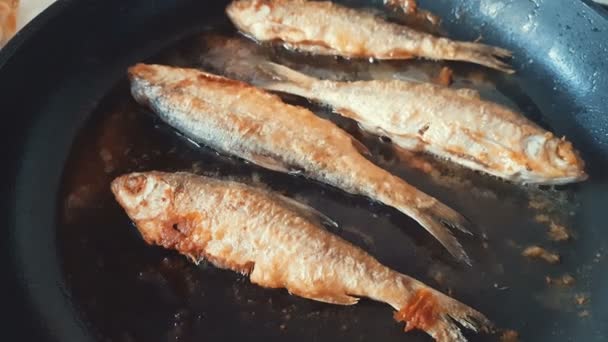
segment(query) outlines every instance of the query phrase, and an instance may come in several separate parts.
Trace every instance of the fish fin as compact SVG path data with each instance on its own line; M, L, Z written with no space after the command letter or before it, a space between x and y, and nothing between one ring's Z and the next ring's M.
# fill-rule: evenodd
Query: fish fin
M420 137L416 136L401 134L391 134L390 137L393 142L394 148L396 150L400 149L405 151L414 152L420 152L424 151L425 144Z
M310 90L313 84L319 80L294 70L282 65L271 62L265 62L258 65L258 68L267 74L272 77L272 81L261 81L258 85L265 89L270 90L283 92L301 96L304 97L310 97Z
M373 126L367 123L366 124L366 119L354 111L346 108L334 108L333 111L339 115L343 117L348 118L356 122L360 129L365 132L379 136L383 137L387 137L390 135L386 131L376 126ZM369 151L365 152L367 153L363 153L364 154L369 153ZM367 147L364 148L367 150Z
M501 48L478 43L464 42L457 42L458 51L454 60L457 60L475 63L510 74L515 72L510 66L502 60L513 56L511 51Z
M456 94L457 94L463 98L476 100L480 98L480 94L477 90L469 88L462 88L456 90Z
M317 294L304 291L297 289L288 289L289 292L294 295L305 298L325 303L348 306L357 304L359 302L359 298L350 296L345 293L329 293Z
M473 235L467 227L472 225L469 221L460 214L438 201L436 199L432 205L418 209L418 215L413 215L414 219L418 222L434 237L447 249L447 251L459 261L471 266L472 264L470 259L463 247L458 240L453 234L450 228L455 228L466 234Z
M316 209L308 205L289 197L278 195L279 199L296 209L300 213L306 217L314 222L319 222L319 223L335 227L339 227L338 223L333 220L332 219Z
M466 218L454 210L444 204L440 202L436 202L433 206L426 210L431 211L434 217L435 217L445 224L453 228L457 229L466 234L470 235L474 235L467 227L472 225Z
M249 154L245 159L257 165L270 170L283 173L294 174L300 173L300 170L296 170L290 167L286 164L275 158L269 156L258 154Z
M360 124L364 121L364 118L362 117L357 113L352 110L345 108L334 108L333 111L338 114L342 116L353 120Z
M423 287L417 291L407 299L407 304L396 312L394 316L395 320L406 323L405 331L417 329L421 329L431 336L437 341L444 342L452 341L463 342L467 341L456 323L460 324L464 327L476 332L482 331L490 333L494 330L492 322L487 319L483 314L460 302L428 287Z
M434 212L430 215L423 214L415 218L417 222L421 224L429 233L443 245L450 254L460 262L462 262L470 266L472 266L471 260L461 244L448 227L445 226L441 220L434 217Z
M365 145L360 141L353 137L351 139L353 145L357 150L359 153L367 157L371 157L373 155L372 154L366 145Z

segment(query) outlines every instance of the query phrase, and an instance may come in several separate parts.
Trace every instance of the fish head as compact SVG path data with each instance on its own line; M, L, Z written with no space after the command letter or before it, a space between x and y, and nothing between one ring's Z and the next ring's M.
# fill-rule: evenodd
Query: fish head
M200 239L196 233L202 219L201 213L195 212L189 212L181 215L179 208L179 194L184 188L183 175L158 172L146 172L144 173L134 173L121 176L115 179L111 185L111 189L116 199L135 224L143 239L149 244L162 246L169 249L176 249L196 262L201 259L200 244L192 242L191 238Z
M160 83L162 80L162 76L161 72L166 68L162 66L152 65L147 65L142 63L138 63L128 69L128 77L130 81L132 95L137 102L145 106L150 107L151 103L151 98L149 92L151 91L152 85Z
M116 199L131 219L137 223L140 222L156 220L163 220L171 211L173 205L174 189L160 174L152 173L133 173L121 176L115 179L111 185L111 189Z
M556 185L582 181L588 178L584 170L585 165L578 152L576 151L571 143L563 138L559 138L550 133L527 136L523 142L523 151L524 157L522 161L525 165L519 176L524 183L535 184L551 184Z

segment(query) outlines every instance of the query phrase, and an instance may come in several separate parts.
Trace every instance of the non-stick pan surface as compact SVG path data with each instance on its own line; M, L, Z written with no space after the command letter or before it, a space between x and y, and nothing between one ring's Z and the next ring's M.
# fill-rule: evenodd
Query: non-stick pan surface
M279 291L255 289L244 279L219 270L203 270L209 278L201 279L195 266L174 261L178 256L123 241L138 241L132 230L112 241L91 241L83 260L100 250L104 253L135 247L152 265L149 273L126 275L92 261L89 266L76 263L79 255L66 252L58 230L62 180L69 155L78 134L112 89L120 92L126 68L136 62L146 60L168 46L222 18L226 1L82 1L59 1L24 30L0 53L0 111L3 122L2 214L4 235L1 247L4 265L2 312L3 341L92 341L239 340L244 338L271 340L424 340L423 334L402 334L391 319L389 310L366 300L353 308L337 308L292 297ZM540 1L440 0L421 1L421 5L444 17L444 29L456 38L471 40L481 37L487 42L514 50L515 77L495 76L514 98L524 97L546 125L573 141L589 164L591 182L577 186L576 239L564 252L564 268L582 276L576 280L590 300L583 309L542 308L524 293L537 291L545 274L530 278L529 292L519 281L517 290L498 287L475 293L464 291L456 296L486 312L499 326L518 329L524 341L605 341L608 337L608 303L607 222L608 182L608 21L604 12L582 2L567 0ZM407 265L397 248L388 241L374 247L374 252L395 265ZM80 265L91 285L82 284L82 278L65 272L66 264ZM424 276L424 265L400 268ZM126 257L114 266L122 270L133 261ZM519 270L510 268L504 279L520 277ZM78 294L73 292L71 277L80 279ZM202 303L183 303L181 298L198 298ZM504 227L504 238L520 227ZM82 298L101 298L96 302L81 303ZM470 277L471 287L477 289L474 283L482 276ZM240 298L238 306L224 298ZM491 340L497 337L479 336L471 339ZM141 287L125 286L140 281ZM103 230L98 221L90 224Z

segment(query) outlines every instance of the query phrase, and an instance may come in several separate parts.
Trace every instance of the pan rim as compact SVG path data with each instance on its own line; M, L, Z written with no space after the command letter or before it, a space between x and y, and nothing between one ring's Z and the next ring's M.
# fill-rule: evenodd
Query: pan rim
M31 38L37 35L40 31L44 29L44 26L57 17L62 15L65 11L72 7L77 7L74 1L60 0L49 7L49 9L38 16L12 39L6 47L0 53L0 74L3 74L2 71L7 64L20 50L23 45L28 43ZM22 158L25 147L22 146L17 149L16 155L19 159L9 161L8 169L11 174L10 180L16 180L19 173L22 168ZM11 219L14 218L13 212L15 211L15 200L17 197L16 188L5 192L7 195L7 202ZM29 132L32 128L28 128L24 130ZM8 241L13 241L9 237ZM12 233L11 229L8 230ZM601 13L604 15L607 13Z

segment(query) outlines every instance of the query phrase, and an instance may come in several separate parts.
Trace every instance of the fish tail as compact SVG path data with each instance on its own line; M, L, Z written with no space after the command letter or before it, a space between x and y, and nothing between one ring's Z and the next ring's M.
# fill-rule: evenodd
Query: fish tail
M503 60L509 58L513 55L511 51L501 48L478 43L464 42L457 42L458 51L454 59L479 64L491 68L499 70L506 73L511 74L515 72L510 65Z
M399 180L398 184L393 182L391 187L385 191L381 191L379 198L383 202L390 205L411 217L427 230L432 236L442 244L447 251L459 261L471 266L471 261L463 247L453 233L451 228L456 229L467 234L472 235L471 231L467 228L473 225L463 216L443 203L406 183ZM401 189L396 192L395 189Z
M463 335L457 323L475 332L492 332L494 328L492 323L482 314L474 309L450 297L432 289L418 282L417 290L411 293L404 293L405 299L399 301L402 305L394 315L394 319L399 322L406 322L405 332L416 329L423 330L437 341L442 342L452 341L461 342L466 342L467 340ZM412 279L406 276L402 275L404 282L412 283Z
M467 234L472 235L471 231L466 227L471 225L468 220L454 210L439 202L437 202L430 207L420 210L418 215L412 217L419 223L434 237L444 246L449 253L459 261L471 266L472 264L471 260L461 244L449 228L455 228Z
M264 62L257 67L273 78L271 81L261 82L260 86L265 89L270 90L284 92L305 97L310 97L311 89L314 83L318 81L317 79L294 70L282 65L270 62Z

